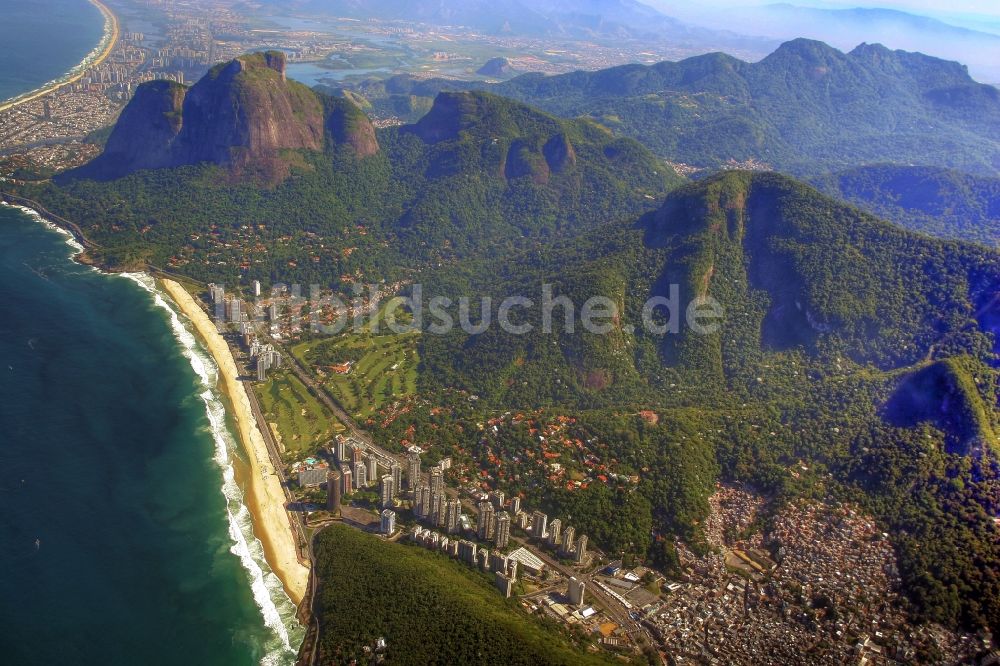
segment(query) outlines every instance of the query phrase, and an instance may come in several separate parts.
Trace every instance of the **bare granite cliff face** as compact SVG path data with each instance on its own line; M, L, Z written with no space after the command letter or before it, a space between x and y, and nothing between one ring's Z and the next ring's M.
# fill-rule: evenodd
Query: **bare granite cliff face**
M182 107L188 89L182 85L168 81L151 81L138 86L132 100L122 112L101 156L78 170L83 175L108 179L120 177L138 169L160 168L171 164L173 145L182 127Z
M116 179L142 169L158 169L205 163L226 167L235 175L254 174L276 182L289 173L293 151L323 151L329 144L349 146L358 157L370 157L380 150L370 119L347 99L323 99L307 87L286 77L284 53L276 52L248 54L216 66L190 88L164 80L142 84L121 115L101 156L65 176L71 178Z

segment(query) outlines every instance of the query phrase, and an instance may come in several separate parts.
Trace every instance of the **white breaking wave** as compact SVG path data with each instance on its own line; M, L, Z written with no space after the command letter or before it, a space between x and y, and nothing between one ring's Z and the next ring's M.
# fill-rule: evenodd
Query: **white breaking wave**
M185 325L169 300L158 290L154 278L143 273L123 273L118 275L132 281L151 295L155 304L169 314L171 330L205 390L198 396L203 400L215 447L214 460L222 471L223 483L221 491L227 502L228 531L233 543L229 551L237 556L247 573L253 596L267 627L274 633L274 639L264 646L265 653L261 660L262 666L281 666L294 664L304 632L296 617L296 607L288 597L280 580L267 564L262 544L253 533L251 516L243 501L243 494L236 482L231 453L236 450L237 445L225 423L225 406L216 390L219 374L215 361ZM71 258L83 252L84 248L70 232L46 219L37 210L0 200L0 206L17 209L48 228L64 236L66 242L73 250Z
M75 257L84 251L85 248L78 242L72 233L46 219L37 211L22 205L12 204L0 199L0 206L19 210L47 228L56 232L65 237L65 243L75 250L70 257Z
M296 618L296 608L287 595L280 580L267 564L262 544L253 533L251 516L243 501L243 494L236 482L231 452L235 450L236 443L225 423L225 407L217 391L218 369L212 357L202 347L193 333L185 326L177 312L156 287L155 282L150 276L140 273L120 274L133 281L153 296L155 304L169 313L171 328L182 349L205 389L199 396L203 401L215 445L215 461L223 472L222 492L227 501L227 512L230 538L234 541L230 551L239 558L249 577L253 595L266 624L276 635L275 645L266 645L267 652L260 662L264 666L275 666L294 663L297 652L294 646L301 642L303 631Z
M34 89L5 100L0 100L0 105L16 104L25 98L32 96L50 87L62 84L72 77L83 73L95 63L108 46L113 36L113 24L110 18L105 15L101 40L82 60L66 73Z

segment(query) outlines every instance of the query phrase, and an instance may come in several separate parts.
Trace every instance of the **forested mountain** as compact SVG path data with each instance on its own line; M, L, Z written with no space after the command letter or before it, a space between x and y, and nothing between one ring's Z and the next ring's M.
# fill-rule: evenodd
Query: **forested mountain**
M480 335L423 336L424 391L464 388L498 410L532 408L594 410L593 422L616 444L615 454L647 472L638 491L650 503L654 533L697 539L692 523L703 514L716 478L744 482L782 497L820 492L857 501L875 513L894 535L907 593L922 616L944 622L1000 627L1000 552L993 518L1000 506L991 489L998 475L997 334L1000 330L1000 254L983 246L935 240L899 229L780 175L731 172L676 190L657 211L632 224L613 224L568 243L439 277L434 290L503 295L528 294L536 307L520 311L516 321L536 326L528 335L513 335L494 328ZM554 334L541 332L539 297L542 282L552 284L553 297L568 296L578 307L588 298L603 294L620 309L604 334L582 332L579 309L574 334L564 333L562 306L554 309ZM669 296L672 283L679 286L681 322L677 331L651 335L641 323L642 305L652 296ZM698 295L711 296L724 307L720 328L708 334L696 334L683 319L684 308ZM623 425L621 414L652 408L660 415L659 425Z
M533 323L535 330L517 336L494 324L481 333L419 334L419 393L428 403L370 423L377 437L398 442L408 429L437 438L468 436L464 451L478 447L483 416L528 408L573 413L638 480L627 489L596 484L587 494L547 493L542 485L523 489L533 503L561 512L614 551L637 550L665 569L676 564L675 537L696 544L717 479L746 481L775 499L812 495L858 502L892 533L909 598L926 619L1000 630L997 465L1000 254L986 245L939 240L896 227L780 174L729 171L686 185L645 147L589 118L566 120L487 92L443 92L417 123L376 131L356 106L309 91L296 121L320 134L274 135L269 122L236 124L238 141L228 142L231 118L268 118L268 108L225 118L215 142L212 112L187 123L188 103L201 85L223 100L241 99L241 84L224 85L226 65L189 90L158 86L124 113L115 135L148 126L151 143L173 145L189 132L204 146L236 148L190 155L177 166L134 163L124 177L91 180L86 167L53 183L20 186L20 190L75 223L97 244L88 258L112 268L162 267L203 280L246 285L248 281L316 283L343 291L360 281L422 283L424 297L492 297L523 296L535 303L512 311L514 323ZM815 158L826 166L861 150L898 155L959 144L983 170L992 163L996 94L971 83L960 66L868 46L846 56L814 42L795 42L757 66L716 55L679 64L564 77L515 79L517 90L536 89L551 107L588 99L656 107L659 125L674 107L688 129L655 136L721 151L747 137L731 128L757 122L763 143L789 161ZM544 283L573 303L575 331L564 327L565 305L556 306L551 334L539 321ZM684 313L698 298L712 298L722 307L717 328L697 332ZM619 311L600 320L604 332L582 330L579 311L594 296L605 296ZM260 180L253 151L239 169L227 158L258 145L265 164L276 155L288 169L279 179ZM466 428L441 427L428 404L468 411ZM269 93L261 104L287 102L277 69L264 67ZM659 334L642 321L650 296L675 304L648 313ZM926 124L933 108L942 132L928 137ZM106 155L127 154L125 140L113 139ZM916 106L874 105L872 95ZM714 91L678 97L683 86ZM182 97L183 127L171 122ZM656 415L656 424L635 417L640 410Z
M621 313L609 335L561 335L558 346L546 346L535 311L536 334L518 337L496 330L481 335L428 338L426 359L444 385L458 385L506 404L522 405L567 402L594 404L650 400L666 405L697 404L714 396L756 398L770 393L757 379L773 359L795 355L821 363L849 363L885 371L909 367L932 357L966 353L985 359L993 354L991 338L977 323L976 315L1000 290L1000 259L995 251L973 245L937 241L908 232L824 196L809 187L779 175L730 172L674 191L659 210L634 223L609 224L574 241L537 249L457 277L445 270L439 289L468 290L472 293L538 295L544 282L553 284L554 295L569 294L578 305L594 294L609 296ZM678 285L682 308L701 295L717 299L726 313L718 333L698 336L682 325L677 332L657 337L643 332L641 308L651 296L669 297L669 285Z
M729 161L753 160L792 174L817 174L875 162L934 165L993 175L1000 173L1000 90L974 81L961 64L864 43L846 54L817 41L799 39L786 43L760 62L748 63L720 53L652 65L627 65L606 70L551 76L530 73L496 85L442 81L422 81L401 77L363 85L360 91L386 112L399 112L401 100L432 94L438 90L472 86L482 87L566 117L588 116L620 135L636 138L666 159L699 167L717 167Z
M91 251L92 260L117 268L146 263L183 270L195 277L241 282L249 278L336 286L346 274L390 279L432 263L502 254L545 238L560 237L650 209L680 178L633 139L616 138L590 121L559 119L504 98L480 92L442 94L420 123L376 132L366 116L353 103L289 86L316 114L289 112L292 123L271 123L287 98L280 93L251 106L222 104L211 113L195 114L191 102L205 86L220 100L244 100L247 69L227 79L232 64L219 66L188 91L158 84L136 98L122 115L102 156L36 193L56 210L73 217L99 247ZM171 135L162 99L183 100L184 127ZM266 81L265 90L286 91L276 69L254 73ZM158 149L134 150L143 142Z
M798 37L817 39L842 49L851 49L861 41L883 44L889 48L916 51L966 64L976 79L988 83L1000 82L1000 35L964 27L916 13L882 7L865 6L822 7L780 2L739 7L703 8L694 11L683 2L678 3L662 0L656 4L667 12L705 27L733 30L783 41ZM952 16L947 19L959 22L960 18Z
M548 621L526 614L513 602L500 598L489 578L443 555L384 541L351 527L335 524L318 535L316 544L317 574L321 582L314 608L320 619L319 664L362 663L380 637L386 642L384 658L387 663L416 664L462 664L543 666L570 665L598 666L616 663L616 658L588 651L572 643L569 634Z
M139 86L133 98L123 111L100 157L65 177L113 179L141 170L209 163L229 167L238 172L252 171L270 179L280 179L287 175L291 163L284 151L304 150L317 151L324 149L327 118L335 125L344 123L331 115L336 109L325 109L322 100L304 85L285 79L285 54L278 52L249 54L216 66L191 88L165 81L154 81ZM357 141L362 157L378 151L370 141ZM371 136L371 124L367 127L354 127L353 132ZM341 127L338 136L343 143L350 141ZM337 105L350 104L340 99Z
M875 165L852 169L813 180L815 185L828 194L842 198L874 214L907 228L943 238L974 241L993 246L1000 244L1000 179L968 175L957 171L934 167L911 167L887 165Z

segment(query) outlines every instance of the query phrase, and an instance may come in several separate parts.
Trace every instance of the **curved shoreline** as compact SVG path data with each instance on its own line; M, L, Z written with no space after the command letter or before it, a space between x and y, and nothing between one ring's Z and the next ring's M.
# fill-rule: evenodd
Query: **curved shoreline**
M239 378L239 372L228 345L202 308L180 284L168 279L161 279L162 288L191 322L195 331L215 360L220 374L220 387L229 399L241 442L249 462L250 469L245 498L253 518L255 534L262 544L268 564L281 581L289 597L295 605L301 604L309 585L309 568L299 561L294 533L285 506L285 497L279 477L271 467L266 444L252 411L245 387Z
M83 77L87 70L103 63L111 54L120 34L118 19L110 9L99 0L87 0L101 12L105 20L104 32L101 42L78 64L66 75L44 85L40 88L13 98L0 104L0 113L37 99L79 80ZM94 54L99 48L100 52L95 56Z
M219 415L213 420L213 409L207 409L209 421L225 429L225 415L231 415L238 426L238 441L249 462L245 467L248 471L241 474L234 466L241 461L223 452L221 460L217 449L216 460L223 472L223 494L230 503L234 499L226 491L226 484L237 484L239 516L229 508L229 534L235 546L231 551L243 561L242 566L250 574L252 591L264 617L264 622L285 645L272 652L270 645L265 663L287 663L282 659L275 661L271 658L280 653L297 652L302 638L288 622L289 617L300 622L304 598L310 594L311 563L300 560L290 515L285 510L285 497L280 481L270 464L258 465L259 460L271 461L258 424L249 406L248 394L239 374L229 346L195 299L179 283L160 277L158 281L162 289L157 288L156 279L144 273L104 273L126 277L151 294L155 300L177 320L178 315L190 319L191 327L182 327L202 343L202 353L207 352L215 363L215 380L212 385L225 396L225 402L218 402ZM47 228L59 233L72 248L71 261L87 265L79 259L89 244L76 225L61 217L57 225L38 211L0 193L0 207L19 210ZM274 594L278 591L267 578L276 582L288 600L280 603ZM266 561L271 573L261 572L261 560ZM217 447L228 445L213 434ZM289 616L280 604L291 602ZM248 531L243 525L241 516L248 518ZM267 603L262 602L259 594L268 595ZM178 337L182 350L187 346L182 338ZM102 272L100 268L90 265L91 271ZM197 374L203 374L192 364ZM245 552L236 550L242 545Z

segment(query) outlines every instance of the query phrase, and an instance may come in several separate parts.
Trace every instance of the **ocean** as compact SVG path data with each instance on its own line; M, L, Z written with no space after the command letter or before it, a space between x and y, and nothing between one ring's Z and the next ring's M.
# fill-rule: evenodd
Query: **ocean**
M87 0L0 0L0 102L36 89L48 82L60 78L80 63L100 42L103 32L104 22L100 11Z
M215 364L146 275L108 276L70 260L76 250L69 237L22 210L0 206L0 572L0 664L175 664L224 665L292 663L304 631L294 619L295 609L265 562L235 479L240 453L217 389ZM33 90L73 68L101 41L103 17L87 0L0 0L0 100Z
M0 662L16 664L53 664L70 659L80 664L291 664L302 635L292 606L265 562L234 478L235 444L215 382L216 366L146 276L108 276L69 260L73 250L65 236L19 210L0 207L0 377L0 572Z

